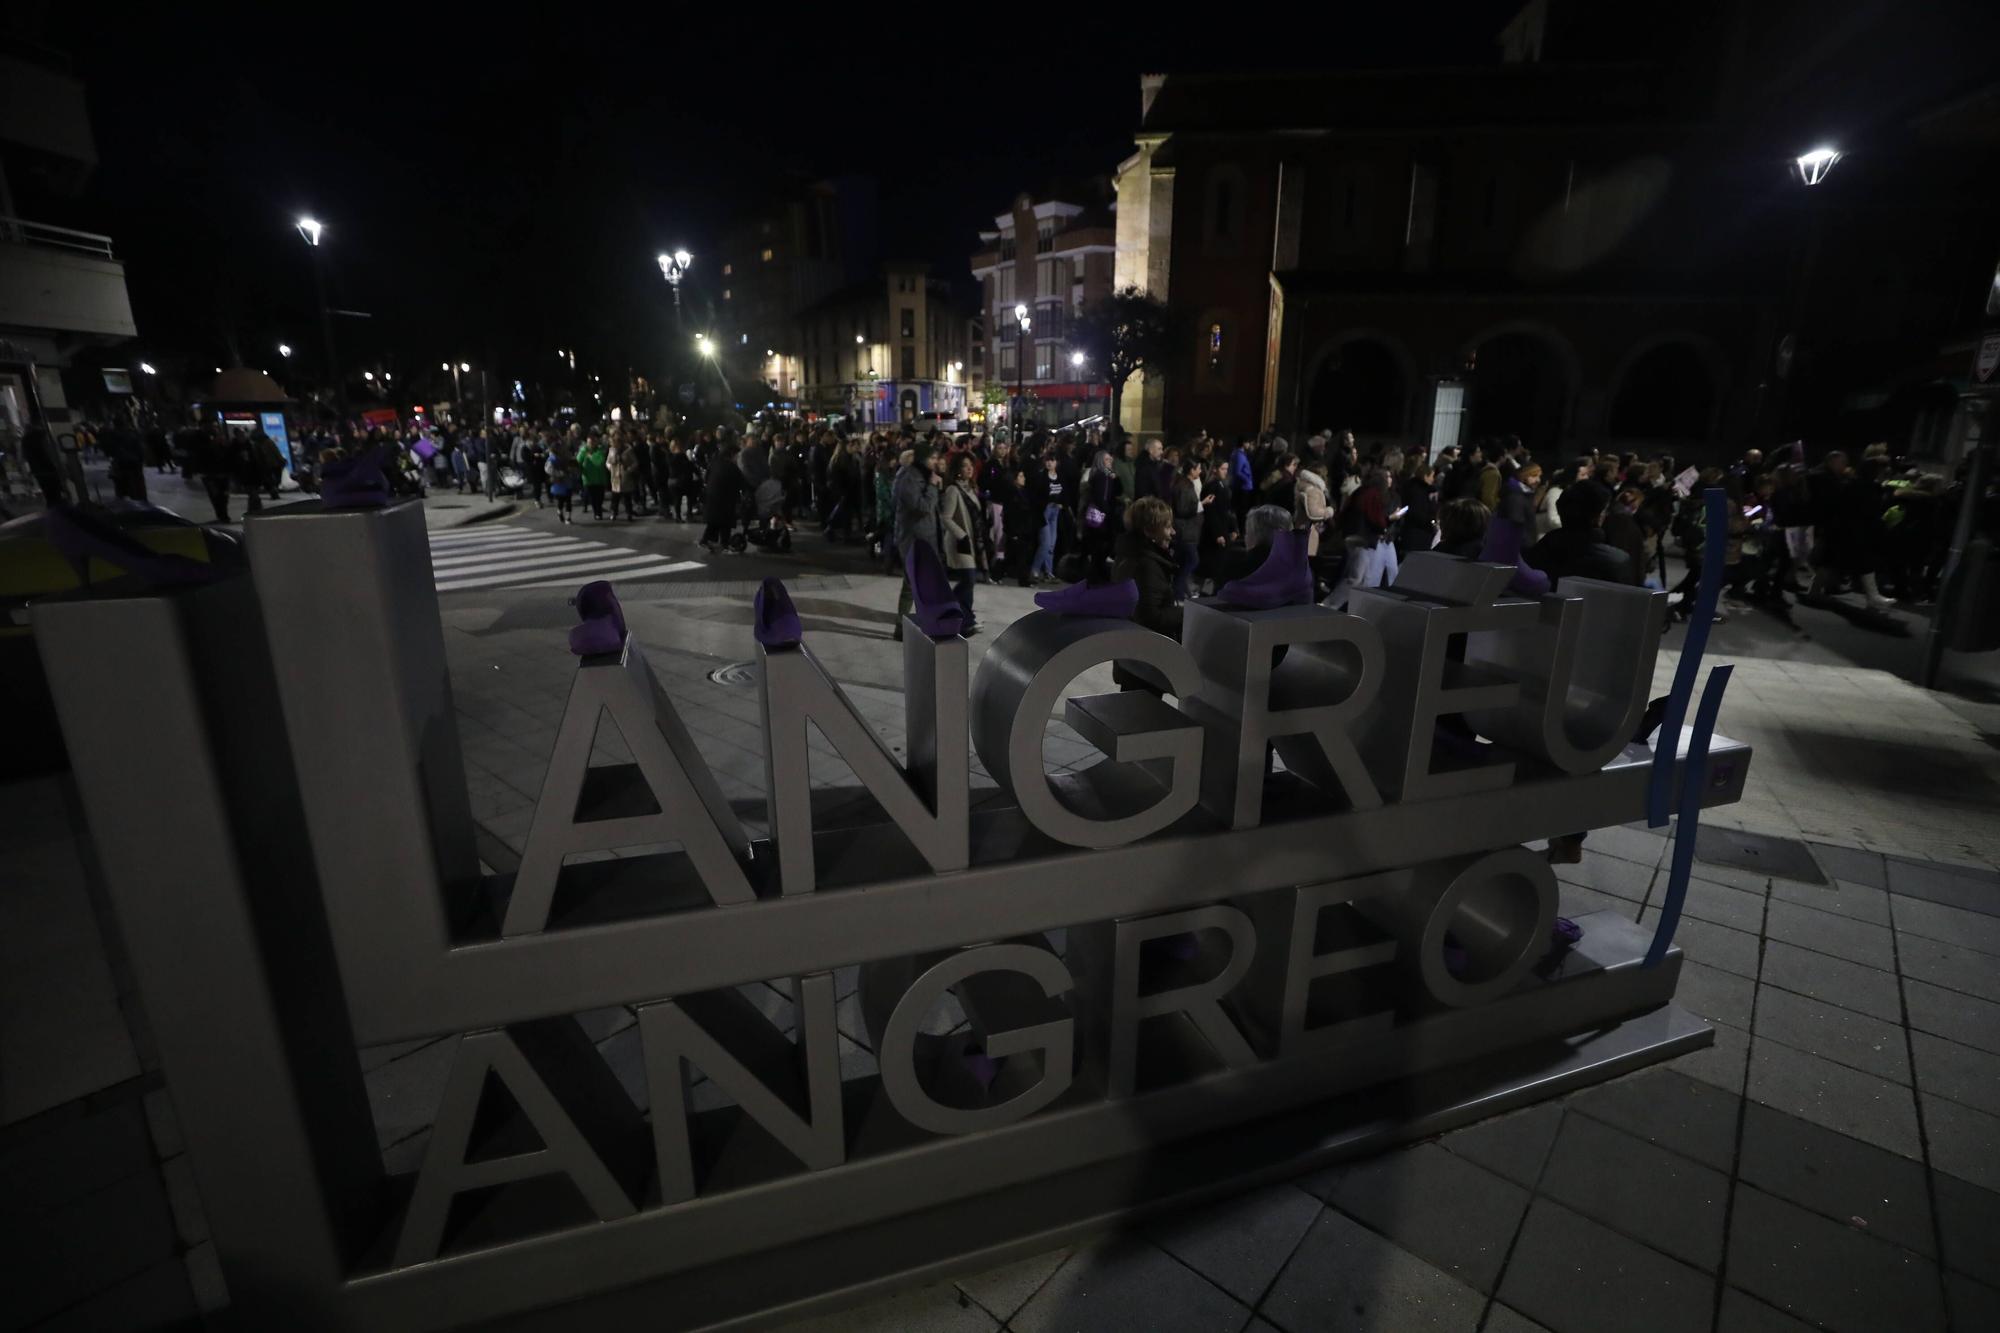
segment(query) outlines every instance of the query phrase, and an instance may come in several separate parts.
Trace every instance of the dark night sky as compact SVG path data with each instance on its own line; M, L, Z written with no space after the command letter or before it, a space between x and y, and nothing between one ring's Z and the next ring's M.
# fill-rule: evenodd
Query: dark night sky
M110 232L126 265L145 356L224 362L232 333L247 364L270 366L278 338L316 349L310 267L290 219L309 210L326 224L331 304L374 312L372 321L338 320L342 359L413 372L449 355L530 376L563 345L608 370L657 355L667 295L652 256L680 242L696 250L774 173L872 174L882 182L885 249L932 258L961 273L978 225L1020 189L1055 178L1107 172L1130 150L1141 70L1486 61L1513 0L1462 0L1425 6L1329 5L1310 39L1288 41L1274 59L1267 25L1242 16L1232 36L1128 7L1117 21L1048 10L1046 28L1020 27L1028 12L980 7L981 30L952 30L938 6L897 18L883 7L779 7L695 17L678 5L649 20L572 4L511 26L496 11L271 7L190 17L177 6L125 11L114 22L87 6L53 6L46 37L69 51L86 82L102 161L84 197L59 205L77 226Z

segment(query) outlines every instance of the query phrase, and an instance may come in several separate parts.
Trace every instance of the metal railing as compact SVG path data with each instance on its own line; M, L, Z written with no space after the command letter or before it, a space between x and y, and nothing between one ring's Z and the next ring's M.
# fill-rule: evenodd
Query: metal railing
M63 250L109 260L114 259L112 240L109 236L10 217L0 217L0 243L22 244Z

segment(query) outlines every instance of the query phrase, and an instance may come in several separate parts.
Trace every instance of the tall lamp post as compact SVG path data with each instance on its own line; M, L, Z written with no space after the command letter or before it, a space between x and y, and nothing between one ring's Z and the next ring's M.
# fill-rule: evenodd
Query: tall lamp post
M1780 439L1792 427L1793 389L1801 366L1799 330L1804 318L1804 301L1816 266L1820 242L1819 210L1810 197L1800 202L1803 213L1801 242L1795 266L1787 323L1775 353L1780 381L1776 426ZM1799 182L1808 189L1821 184L1844 155L1837 149L1823 145L1795 157L1793 165Z
M1028 352L1028 335L1031 330L1032 322L1027 306L1023 303L1018 303L1014 310L1017 327L1017 389L1015 406L1011 411L1013 440L1018 448L1021 438L1021 424L1020 417L1025 405L1025 364Z
M324 228L322 224L310 216L297 218L296 227L311 249L319 316L322 329L326 373L333 390L336 409L343 421L347 412L343 381L337 367L330 315L327 303L322 260L320 250Z
M692 255L682 247L669 254L663 253L656 258L663 275L669 283L673 293L677 330L682 324L680 286L691 265Z

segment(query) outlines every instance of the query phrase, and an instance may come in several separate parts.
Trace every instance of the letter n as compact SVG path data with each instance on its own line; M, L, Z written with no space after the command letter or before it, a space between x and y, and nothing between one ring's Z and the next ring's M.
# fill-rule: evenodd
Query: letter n
M845 1155L834 981L830 972L798 977L794 990L800 1037L796 1046L734 988L692 994L638 1008L662 1200L669 1205L693 1198L697 1189L689 1123L687 1065L698 1065L753 1120L810 1170L839 1166Z

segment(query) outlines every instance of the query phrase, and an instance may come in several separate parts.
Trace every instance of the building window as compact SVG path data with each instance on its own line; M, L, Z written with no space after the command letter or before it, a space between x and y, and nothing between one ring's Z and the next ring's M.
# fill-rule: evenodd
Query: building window
M916 348L907 345L900 348L900 377L906 381L916 378Z
M763 262L770 263L774 258L774 250L769 247L765 247L761 252L761 258Z
M900 334L902 338L908 339L915 337L915 329L914 310L905 306L900 312Z
M1048 344L1037 345L1035 353L1035 378L1039 380L1054 378L1054 366L1055 348Z
M749 336L747 332L740 334L739 341L741 345L747 345L749 341Z
M1010 345L1002 345L998 350L998 374L1003 378L1011 378L1015 376L1018 363L1015 346Z
M1015 300L1015 275L1013 267L1000 270L998 277L998 296L997 305L1004 308L1012 305Z
M976 367L983 367L985 362L985 352L986 348L984 342L975 342L972 347L972 364Z
M732 293L730 289L726 288L722 290L722 299L726 302L732 300Z
M1037 254L1047 254L1052 250L1056 231L1056 221L1052 217L1038 221L1037 238Z
M1016 258L1016 246L1015 239L1010 233L1001 237L999 253L1001 263L1010 263Z
M1039 304L1034 314L1034 332L1037 338L1059 339L1065 336L1065 305L1058 300Z
M1242 208L1247 191L1242 170L1232 164L1211 168L1206 183L1205 205L1202 218L1203 240L1210 251L1225 252L1233 248L1243 229Z
M723 276L731 276L733 273L733 264L725 263L722 269Z
M1212 369L1218 368L1224 350L1224 330L1221 322L1211 322L1208 333L1208 352Z
M1216 180L1212 196L1212 234L1219 239L1226 239L1231 235L1233 224L1233 182L1226 178Z

